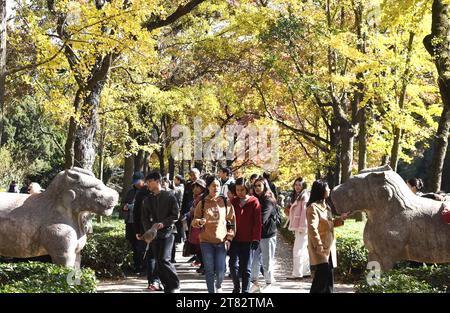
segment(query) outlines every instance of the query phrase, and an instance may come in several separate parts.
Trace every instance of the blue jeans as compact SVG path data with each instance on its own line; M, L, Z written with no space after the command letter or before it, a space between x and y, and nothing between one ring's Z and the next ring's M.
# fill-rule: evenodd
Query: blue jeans
M240 242L234 241L231 243L229 264L234 286L234 292L238 293L240 290L243 293L249 293L250 279L252 268L253 251L251 248L251 242ZM242 290L241 286L240 277L242 277Z
M227 252L224 243L215 244L202 242L200 245L201 247L203 262L205 270L205 275L208 291L210 293L215 293L217 289L221 288L222 283L224 279Z

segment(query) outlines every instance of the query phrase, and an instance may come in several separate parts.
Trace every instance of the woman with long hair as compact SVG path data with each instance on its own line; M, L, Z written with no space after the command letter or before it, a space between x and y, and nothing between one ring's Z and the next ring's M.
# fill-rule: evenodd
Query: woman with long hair
M327 205L326 201L330 194L330 189L327 182L320 180L316 180L312 185L310 197L307 203L308 249L311 267L314 268L314 276L310 292L313 293L333 293L334 283L333 269L337 267L336 250L336 245L334 233L334 227L342 226L348 214L344 212L339 218L333 219L331 208Z
M295 238L293 250L293 267L292 276L287 279L300 279L306 276L310 276L310 270L308 248L307 250L308 237L306 215L306 205L309 199L309 194L306 181L301 176L294 181L292 199L292 204L287 207L285 211L289 217L289 230L293 231L295 235Z
M236 232L235 213L232 204L224 197L220 195L220 182L218 178L214 176L210 176L206 178L206 195L196 206L192 223L193 227L202 229L199 236L205 272L207 287L209 293L222 293L222 283L224 279L226 256Z
M262 223L261 240L259 246L254 255L252 267L252 275L251 280L253 284L252 292L258 292L260 288L259 286L258 279L260 267L260 259L259 255L261 255L262 263L264 271L264 276L266 287L268 287L275 282L274 275L274 269L275 253L277 238L276 239L277 229L275 218L276 212L276 199L271 191L267 180L262 177L258 177L254 183L254 188L255 196L259 201L261 208Z

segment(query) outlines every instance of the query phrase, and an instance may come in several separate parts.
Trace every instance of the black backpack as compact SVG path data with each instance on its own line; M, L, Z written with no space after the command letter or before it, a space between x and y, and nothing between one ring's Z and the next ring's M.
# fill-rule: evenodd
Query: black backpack
M274 209L271 216L275 223L277 227L281 226L282 222L281 208L280 207L278 204L274 204Z

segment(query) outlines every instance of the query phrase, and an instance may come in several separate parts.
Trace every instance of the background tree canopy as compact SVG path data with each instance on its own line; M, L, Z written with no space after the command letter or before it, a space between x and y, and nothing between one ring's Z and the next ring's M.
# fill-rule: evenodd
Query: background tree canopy
M20 181L27 177L45 184L61 169L76 166L92 169L102 179L125 189L129 188L132 171L156 168L172 176L196 165L208 172L226 164L245 174L263 171L258 160L194 160L193 155L181 162L171 156L173 126L182 124L194 132L194 117L201 117L204 125L214 123L223 128L230 125L277 125L280 129L280 163L274 174L282 188L289 188L296 177L326 177L332 186L337 185L364 168L388 163L406 178L417 176L424 178L429 191L450 190L448 135L450 124L449 46L448 0L405 1L351 0L151 0L80 0L76 1L62 0L0 0L0 176L3 189L14 179Z

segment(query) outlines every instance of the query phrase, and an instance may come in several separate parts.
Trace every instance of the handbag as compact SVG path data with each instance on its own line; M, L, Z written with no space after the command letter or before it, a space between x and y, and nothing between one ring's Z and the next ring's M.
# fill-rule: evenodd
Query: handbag
M200 241L199 236L201 232L201 230L200 228L196 228L192 227L190 232L189 235L188 241L192 244L196 245L200 245Z
M196 228L191 226L190 229L189 236L187 241L188 241L192 244L196 245L200 245L200 241L199 236L203 229L203 227L201 228ZM205 203L203 198L201 201L201 213L202 219L204 216L204 205Z
M190 240L186 240L184 243L183 247L182 256L184 257L188 257L192 255L196 254L196 245L195 245L188 241Z

